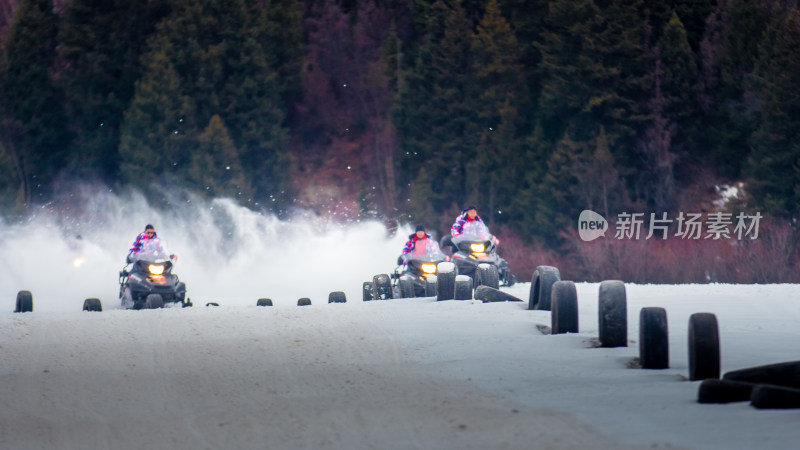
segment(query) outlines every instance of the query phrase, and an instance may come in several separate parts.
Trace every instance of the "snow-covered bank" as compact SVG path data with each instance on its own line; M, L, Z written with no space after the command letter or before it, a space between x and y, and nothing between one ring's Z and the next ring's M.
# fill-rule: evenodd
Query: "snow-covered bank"
M336 304L319 303L306 308L280 304L271 308L238 305L146 311L0 313L2 360L0 367L0 448L224 448L568 448L679 447L703 449L755 448L792 449L800 437L800 411L758 411L745 404L703 405L696 403L697 382L687 382L687 321L692 312L709 311L719 316L723 371L798 358L797 324L800 320L800 285L737 286L732 285L628 286L629 348L591 348L597 333L597 284L578 283L581 333L565 335L542 335L535 325L549 323L548 311L526 311L521 303L484 304L472 301L435 302L430 298ZM637 355L638 310L645 306L664 306L669 314L670 369L655 371L628 369L625 364ZM508 290L520 297L527 293L527 282Z

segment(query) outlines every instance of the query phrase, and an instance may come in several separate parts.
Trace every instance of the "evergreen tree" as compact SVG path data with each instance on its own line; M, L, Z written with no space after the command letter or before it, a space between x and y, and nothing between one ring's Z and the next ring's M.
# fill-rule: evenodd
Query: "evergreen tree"
M541 121L545 138L549 143L560 136L554 151L562 153L547 159L565 175L581 172L582 161L594 153L600 139L607 146L616 167L612 170L635 184L635 173L640 169L641 161L634 152L634 146L647 120L645 105L652 81L652 58L646 47L648 35L642 20L644 9L641 1L607 1L600 10L591 0L577 1L551 1L542 42L538 46L542 54L542 92L540 100ZM542 180L538 189L538 197L543 208L553 214L566 214L565 206L557 201L566 195L572 199L582 199L580 193L590 191L595 181L585 176L574 177L574 184L566 183L560 188L553 180ZM553 223L571 223L573 216L546 219L541 214L537 220L550 220L548 224L536 222L537 226L549 229L551 239L557 234L552 230ZM627 195L614 196L621 202ZM612 210L623 205L613 204Z
M699 143L698 134L704 131L699 128L698 80L697 67L682 24L677 14L673 14L659 41L659 55L661 62L661 90L666 100L666 107L663 112L668 120L677 125L677 133L672 145L693 156L687 163L692 164L707 160Z
M152 105L157 111L146 111L159 128L173 129L175 119L183 118L182 124L188 133L187 140L173 150L179 150L172 162L181 174L185 174L192 149L183 147L187 142L196 141L200 128L216 114L221 117L239 154L247 176L253 181L254 197L246 200L257 202L279 197L288 163L285 147L287 133L283 126L284 116L275 72L269 67L262 45L258 42L254 16L248 12L242 0L231 1L211 0L199 3L189 0L176 0L172 13L159 24L149 44L152 50L144 57L146 86L150 80L162 78L170 79L171 75L157 66L159 62L168 62L177 80L160 89L177 89L172 100L159 109L147 96L143 99L134 98L134 111L141 110L138 104ZM141 146L128 143L129 149ZM181 111L177 118L173 111ZM137 139L134 134L127 139Z
M501 6L514 32L518 42L522 49L521 59L529 97L529 104L524 105L520 104L520 113L527 118L528 126L520 132L531 132L534 121L530 119L535 117L536 107L541 87L541 80L539 69L542 57L536 43L542 42L542 36L544 19L547 13L549 0L507 0L502 2Z
M595 91L586 108L592 108L596 122L591 137L595 140L599 134L599 126L603 127L611 151L623 172L629 173L637 167L632 148L647 120L645 108L652 86L652 69L654 62L647 43L650 32L645 22L646 12L643 0L611 0L601 10L600 25L596 36L588 47L590 54L596 53L600 63L591 68L590 84Z
M416 178L409 183L406 211L407 211L408 219L411 223L424 223L433 219L436 215L432 205L431 200L435 195L432 189L433 181L428 167L423 166L420 169Z
M77 136L69 163L70 172L81 175L93 174L112 179L116 175L119 164L119 134L124 112L129 106L134 93L134 83L142 74L140 60L147 40L157 24L169 11L169 3L144 0L74 0L67 3L62 14L63 22L59 32L60 52L67 66L61 76L68 98L68 108L71 124Z
M564 137L556 144L555 149L546 164L547 169L536 189L537 194L540 200L535 206L533 227L537 236L543 238L554 247L563 242L560 232L573 226L574 222L586 205L579 195L580 190L579 186L580 180L575 170L578 160L586 145L578 144L569 137L569 133L565 133Z
M300 82L304 63L301 20L297 0L269 0L261 10L257 12L255 28L257 41L263 46L263 51L270 69L276 73L276 81L285 111L290 112L293 105L301 99L302 94Z
M768 31L770 47L762 50L762 58L759 62L766 80L764 91L763 122L753 137L753 147L749 163L747 190L752 195L755 206L768 213L781 216L796 217L800 211L800 95L800 21L797 10L793 9L773 30Z
M612 207L626 203L624 184L617 170L617 166L608 144L604 129L602 127L597 137L593 142L594 148L589 154L581 156L573 166L579 178L591 180L591 184L584 183L580 184L580 197L587 208L597 211L601 211L605 218L612 217Z
M193 101L185 95L179 78L170 59L166 55L169 44L164 37L152 40L153 52L144 58L147 62L143 78L136 82L134 97L122 123L119 150L121 158L120 173L122 181L141 188L150 188L152 184L167 181L178 181L184 178L189 165L197 127Z
M648 0L647 5L649 12L650 24L653 31L653 42L657 42L671 19L673 12L677 14L687 33L687 39L693 51L698 54L705 31L706 20L713 11L717 2L722 0Z
M476 94L479 100L476 111L479 128L479 141L475 175L468 178L478 185L473 190L471 201L488 206L484 215L490 222L494 221L496 211L508 210L510 199L518 186L516 180L519 173L517 161L521 150L518 144L519 106L529 105L525 81L521 62L522 50L509 25L501 14L497 0L490 0L482 19L472 39L472 70Z
M661 87L662 73L662 64L660 58L656 62L654 72L654 85L653 94L648 106L651 120L636 148L638 153L638 157L643 161L642 168L637 174L636 184L638 197L645 199L647 206L655 211L670 211L675 205L675 174L674 167L678 158L674 151L672 143L673 137L676 133L676 125L666 116L665 111L669 105L669 100L665 98Z
M497 126L500 121L500 112L506 103L510 102L516 105L520 103L527 104L526 93L521 61L522 49L508 23L501 14L497 0L490 0L485 13L474 34L471 43L473 57L472 69L479 99L477 113L483 130Z
M193 182L197 189L210 197L228 197L243 200L250 198L252 193L246 178L235 146L229 136L226 128L221 119L218 115L213 115L205 130L199 136L197 142L197 150L191 155L191 162L188 173L188 179Z
M550 3L545 22L545 30L542 34L542 41L536 45L542 56L540 71L542 75L542 87L539 103L539 108L545 139L552 143L562 138L564 133L574 119L580 114L584 114L592 96L591 80L586 78L591 75L591 69L597 65L600 55L589 53L588 42L596 30L599 11L591 0L570 1L566 0L555 0Z
M539 107L542 114L544 130L551 142L560 138L568 128L576 135L570 136L577 142L586 142L596 137L600 126L605 127L610 147L620 160L623 148L634 139L644 119L640 110L645 101L651 81L650 75L651 59L646 49L647 31L642 21L643 10L642 1L612 1L601 10L591 0L569 1L552 1L545 22L546 30L538 47L542 53L541 73L543 81ZM621 162L630 164L626 157Z
M56 84L52 72L56 54L57 16L53 13L53 0L21 0L8 31L2 77L3 84L0 88L0 101L3 105L3 127L7 136L6 149L12 149L22 182L22 198L24 202L30 201L35 187L47 187L64 166L66 161L66 149L71 138L65 127L65 117L63 107L63 96ZM35 193L47 198L49 193L45 190Z
M709 119L709 143L720 175L738 178L750 152L752 136L760 121L760 105L761 77L756 74L755 67L760 52L759 47L764 37L764 31L777 14L765 3L742 0L724 0L719 3L713 16L709 18L710 26L719 23L720 30L714 35L709 35L708 46L704 60L704 77L708 85L705 96L709 99L705 109ZM712 48L716 53L710 54Z
M403 139L401 143L402 166L407 180L415 178L422 165L428 165L432 171L434 202L436 210L443 210L453 202L460 203L468 193L467 164L474 159L478 137L475 113L477 106L470 74L471 60L470 49L472 29L459 0L449 2L438 0L432 7L432 13L429 19L426 38L419 50L419 56L413 67L404 73L404 80L393 117L396 128Z
M537 214L540 203L548 199L541 197L541 183L548 171L547 161L552 157L552 148L546 141L542 127L538 124L529 136L516 140L519 146L518 155L518 166L521 173L517 179L519 186L507 200L511 204L503 213L505 220L511 223L525 236L545 237L539 228L538 218L543 216Z

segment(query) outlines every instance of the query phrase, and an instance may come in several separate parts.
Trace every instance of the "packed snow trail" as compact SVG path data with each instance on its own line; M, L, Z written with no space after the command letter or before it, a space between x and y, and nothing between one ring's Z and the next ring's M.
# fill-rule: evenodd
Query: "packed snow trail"
M192 449L206 448L469 449L506 448L625 448L620 442L580 422L567 413L539 409L514 399L514 395L499 395L468 381L452 379L434 369L444 362L420 360L421 354L385 328L392 319L391 305L367 304L359 307L335 305L287 308L206 308L90 313L5 314L0 321L3 360L0 366L0 448L14 449L151 448ZM430 336L444 346L452 338L434 333Z

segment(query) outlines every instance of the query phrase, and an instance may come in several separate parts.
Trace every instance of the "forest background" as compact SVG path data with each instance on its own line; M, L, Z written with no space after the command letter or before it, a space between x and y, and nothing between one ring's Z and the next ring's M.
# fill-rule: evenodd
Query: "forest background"
M62 0L0 0L0 207L6 220L23 220L28 211L41 205L58 208L76 182L89 181L118 190L137 188L163 208L178 200L164 191L234 198L247 207L286 218L299 208L341 221L382 219L389 225L424 223L441 237L464 205L473 203L501 241L500 252L524 281L538 264L557 265L568 280L620 279L633 282L800 282L799 242L800 184L800 22L796 1L762 0ZM697 239L677 236L680 213L731 214L734 229L737 214L762 215L757 239L704 235ZM587 243L578 237L578 216L583 209L592 209L611 221L607 236ZM645 229L639 239L613 237L621 213L644 213ZM645 238L650 213L671 219L669 238Z

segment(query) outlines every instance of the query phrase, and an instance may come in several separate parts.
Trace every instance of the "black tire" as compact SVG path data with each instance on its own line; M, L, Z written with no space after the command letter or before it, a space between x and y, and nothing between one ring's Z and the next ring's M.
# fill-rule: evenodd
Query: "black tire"
M450 300L455 299L455 281L456 273L455 264L448 262L443 262L438 264L437 273L437 301ZM441 271L444 266L445 272Z
M373 283L368 281L363 283L362 288L362 301L367 302L365 301L370 301L373 299L372 296L372 292L373 288L372 287Z
M149 294L146 298L144 308L147 309L156 309L163 308L164 304L162 296L159 294Z
M627 310L626 291L623 281L609 280L601 283L599 289L598 307L599 329L599 340L602 347L627 347Z
M505 301L522 302L522 300L499 290L486 286L478 286L474 292L474 299L483 301L484 303L491 302L503 302Z
M399 280L398 284L399 290L399 294L400 298L414 298L415 294L414 281L410 278L406 276L402 276Z
M791 361L782 363L765 365L742 369L725 373L723 380L748 382L753 383L774 385L800 389L800 361Z
M329 294L328 304L329 303L346 303L346 295L344 292L340 291L334 291Z
M388 299L392 299L393 295L391 283L391 278L386 274L378 274L373 277L372 288L372 294L373 300Z
M206 302L206 307L216 307L220 306L219 303L215 302L208 302L207 304Z
M552 285L557 281L561 280L560 272L557 268L550 266L538 266L534 272L531 283L528 309L532 310L536 309L541 310L551 310L551 297Z
M266 298L261 298L257 300L257 306L273 306L273 302L272 299Z
M471 277L467 276L457 276L455 281L454 290L454 300L471 300L473 295L473 281Z
M800 408L800 389L791 388L779 386L762 384L754 387L750 397L752 407L763 409L793 409Z
M425 285L425 297L436 297L438 290L438 277L435 275L430 275L426 278Z
M669 368L669 349L667 319L666 309L659 307L645 307L640 312L639 345L640 361L641 367L645 369L665 369Z
M718 404L735 402L748 401L751 399L751 394L756 384L743 382L714 379L709 378L702 381L698 390L698 403L714 403Z
M33 307L32 292L25 290L23 290L18 292L16 299L16 304L15 313L33 312Z
M299 298L297 302L297 306L309 306L312 304L310 299L308 298Z
M718 325L716 317L713 313L695 313L690 316L688 333L689 373L689 380L694 381L708 379L720 379L720 349Z
M474 283L476 287L481 285L499 289L499 274L497 266L489 264L479 264L476 270Z
M97 312L101 312L102 308L100 300L96 298L86 298L83 307L83 311Z
M552 334L574 333L578 333L578 314L577 291L574 282L570 281L556 281L552 287L552 301L551 326Z

